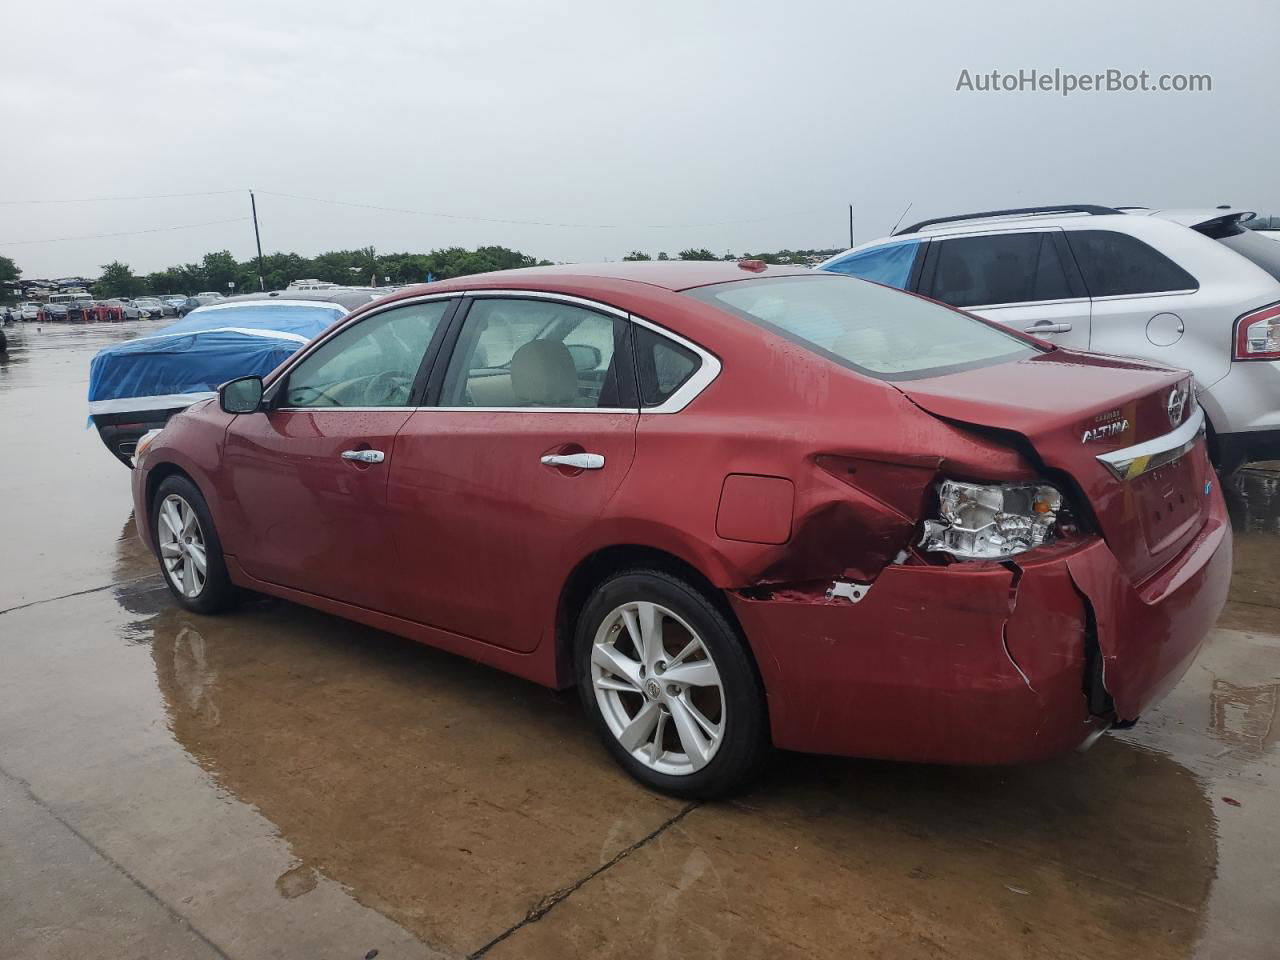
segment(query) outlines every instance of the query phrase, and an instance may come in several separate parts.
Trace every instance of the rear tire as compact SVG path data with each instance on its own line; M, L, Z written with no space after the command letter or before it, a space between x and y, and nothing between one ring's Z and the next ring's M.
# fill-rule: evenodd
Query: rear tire
M194 483L183 476L175 475L164 479L157 490L151 506L151 520L155 549L167 586L181 605L190 611L203 614L215 614L231 608L237 594L227 572L220 542L204 497Z
M681 797L711 799L744 785L757 772L769 748L766 698L751 658L737 631L703 593L681 579L657 570L631 570L612 576L594 589L579 619L575 640L575 664L582 705L606 748L628 773L649 788Z

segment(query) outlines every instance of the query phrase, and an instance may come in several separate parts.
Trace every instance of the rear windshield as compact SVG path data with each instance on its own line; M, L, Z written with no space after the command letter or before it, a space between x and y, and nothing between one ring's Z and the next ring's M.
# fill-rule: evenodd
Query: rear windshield
M1280 242L1247 229L1240 233L1218 238L1220 242L1248 259L1280 281Z
M690 296L726 310L868 377L891 381L923 378L1025 358L1041 351L1027 342L976 319L915 296L855 278L816 273L812 276L763 278L719 284L686 291Z

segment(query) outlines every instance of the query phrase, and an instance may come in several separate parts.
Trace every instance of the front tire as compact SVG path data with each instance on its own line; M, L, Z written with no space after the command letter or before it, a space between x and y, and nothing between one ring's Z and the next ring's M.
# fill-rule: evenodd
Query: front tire
M200 614L215 614L227 609L234 603L235 591L226 569L221 546L206 501L196 486L186 477L174 475L163 480L156 492L152 506L152 529L162 573L171 592L184 608Z
M607 749L627 772L648 787L681 797L711 799L743 785L756 773L768 749L767 720L764 693L749 654L737 631L703 593L677 577L654 570L631 570L611 577L595 588L579 620L574 650L582 704Z

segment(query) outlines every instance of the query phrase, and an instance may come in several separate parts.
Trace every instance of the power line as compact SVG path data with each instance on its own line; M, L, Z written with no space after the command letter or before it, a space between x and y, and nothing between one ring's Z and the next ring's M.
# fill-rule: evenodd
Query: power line
M294 200L378 211L459 221L513 225L581 229L697 229L745 224L777 219L784 216L805 215L816 212L822 208L706 223L642 224L560 222L457 214L380 205L264 190L257 190L261 194ZM8 199L0 201L0 205L64 205L69 204L221 196L245 193L244 189L186 192L160 194L73 198L55 198L20 200ZM8 243L56 242L50 241L13 241ZM118 236L127 234L106 234L100 236ZM92 239L87 237L66 239Z
M463 221L529 226L587 229L695 229L751 223L795 215L795 211L758 217L707 223L675 224L622 224L554 222L473 216L410 209L307 196L264 190L256 191L265 195L311 202L378 211ZM810 213L821 208L799 212Z
M0 205L31 205L64 204L161 199L226 195L244 193L243 189L143 195L60 199L0 200Z
M99 239L192 229L209 226L234 223L243 223L249 221L249 216L236 218L199 223L152 228L142 230L69 237L11 241L0 241L0 246L8 246L30 244L52 243L70 241Z

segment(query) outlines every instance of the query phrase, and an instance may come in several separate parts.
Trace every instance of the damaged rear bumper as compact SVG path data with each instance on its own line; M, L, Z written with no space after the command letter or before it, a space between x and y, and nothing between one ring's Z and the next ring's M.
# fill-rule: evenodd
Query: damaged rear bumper
M1125 578L1105 542L1096 538L1036 551L1024 563L887 566L857 605L841 599L827 600L823 591L779 590L770 594L734 592L729 597L757 658L768 695L773 740L778 747L812 752L950 764L1008 764L1034 761L1068 753L1110 722L1133 720L1166 693L1184 674L1225 603L1231 568L1231 534L1221 496L1215 491L1210 516L1200 535L1154 578L1136 587Z

